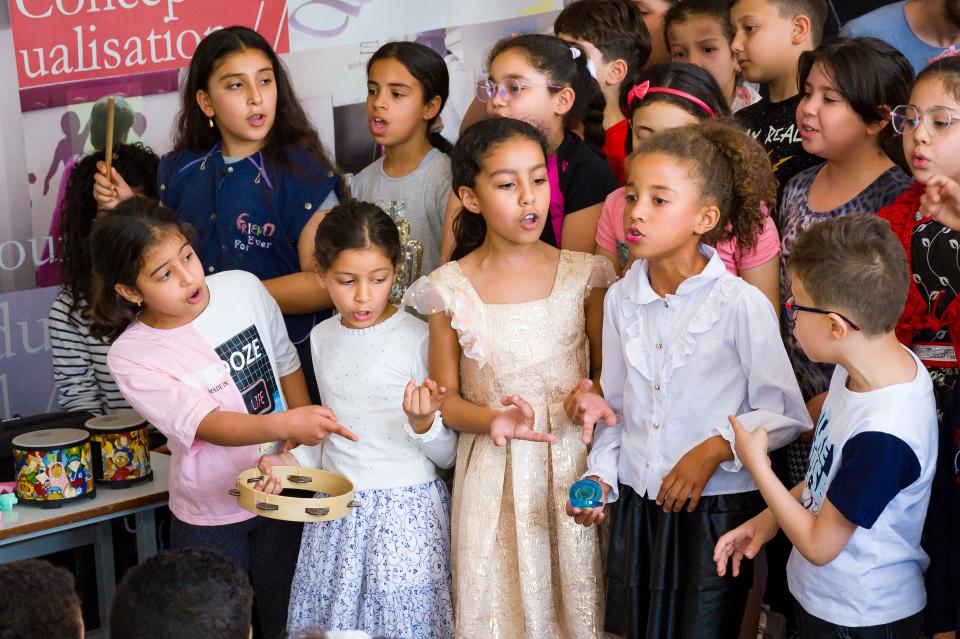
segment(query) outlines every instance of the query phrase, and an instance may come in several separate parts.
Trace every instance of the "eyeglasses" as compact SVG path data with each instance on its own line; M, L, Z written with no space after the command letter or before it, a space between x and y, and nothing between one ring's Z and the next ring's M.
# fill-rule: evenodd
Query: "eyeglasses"
M948 130L955 119L960 119L960 114L946 107L940 106L932 107L921 113L914 105L900 105L891 110L891 125L898 134L910 134L917 129L922 121L927 131L932 135L944 133Z
M506 100L510 100L519 96L524 88L533 87L543 87L553 89L563 89L563 85L549 83L544 85L523 82L515 78L506 78L497 83L487 79L477 82L476 87L476 94L478 99L482 102L486 102L492 99L499 93L500 98Z
M835 314L845 321L852 329L858 331L862 329L859 326L848 318L841 314L834 311L825 310L816 308L797 305L792 297L783 304L787 320L792 323L796 321L797 314L801 311L826 315Z

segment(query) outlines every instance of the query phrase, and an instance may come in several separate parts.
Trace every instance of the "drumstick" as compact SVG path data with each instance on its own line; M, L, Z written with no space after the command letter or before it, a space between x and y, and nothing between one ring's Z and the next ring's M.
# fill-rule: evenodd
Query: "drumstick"
M115 98L112 94L108 99L107 125L105 155L106 173L108 178L112 183L112 177L111 172L113 148L114 124Z

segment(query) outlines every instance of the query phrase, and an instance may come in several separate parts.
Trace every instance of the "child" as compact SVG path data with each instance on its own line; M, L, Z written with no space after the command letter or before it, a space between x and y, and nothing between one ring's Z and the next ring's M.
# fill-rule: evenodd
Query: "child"
M688 0L673 6L665 16L666 44L674 61L691 63L707 69L718 83L732 111L736 112L759 101L761 97L753 84L742 80L738 63L731 47L735 34L730 18L729 0Z
M68 570L45 561L31 559L0 564L0 591L4 598L4 617L0 629L0 639L20 639L28 637L54 637L66 639L82 639L84 635L84 624L81 613L81 603L74 586L74 576Z
M246 576L233 562L214 552L202 549L187 548L173 551L163 551L128 570L117 588L110 615L110 630L113 637L136 637L146 639L170 639L189 636L194 639L248 639L251 633L251 623L253 592Z
M313 384L308 336L318 317L315 313L330 306L313 273L312 247L319 211L328 209L337 203L336 187L339 179L325 154L318 135L297 99L285 67L266 40L252 29L236 26L213 31L202 40L192 57L182 92L173 151L162 158L158 176L160 199L196 230L197 251L209 274L232 269L246 270L260 278L281 307L290 338L297 348L310 388ZM133 193L118 172L105 176L105 165L101 165L94 191L101 208L111 208ZM315 388L311 388L311 401L320 403Z
M655 65L639 76L637 85L633 85L628 92L629 115L632 128L632 148L640 148L643 140L659 131L695 123L711 118L730 116L727 104L712 76L704 69L690 64L673 63L668 65ZM750 247L742 250L735 238L730 237L716 244L715 248L729 271L757 287L770 299L774 308L779 307L779 264L780 240L774 223L764 208L760 228L747 232ZM612 260L619 274L631 261L625 230L626 189L620 188L606 198L598 225L595 252ZM765 176L772 181L770 173L766 171Z
M597 222L604 198L618 186L609 165L599 153L605 141L602 125L603 96L588 69L588 59L582 49L553 36L531 34L500 41L490 53L489 79L477 83L477 97L486 103L488 116L516 118L534 125L545 135L548 145L548 171L551 191L548 222L543 227L541 239L552 246L564 249L588 252L592 251ZM451 214L447 235L451 251L454 244L453 221L457 216ZM572 131L581 127L584 134L582 138ZM459 259L464 254L454 252L453 259Z
M796 121L796 111L801 98L797 81L798 60L803 52L812 50L819 44L827 11L825 0L734 0L731 6L731 20L736 30L732 47L745 80L763 85L764 99L739 111L736 115L753 137L759 140L766 149L779 184L778 201L785 185L796 173L818 162L817 158L805 151L801 144L802 139Z
M875 212L889 204L910 185L910 178L884 151L894 139L894 131L888 126L890 110L908 100L912 74L910 64L903 55L882 41L872 38L838 38L800 56L799 81L802 91L797 115L804 151L827 162L801 171L789 181L783 192L779 216L782 245L781 272L781 303L791 295L790 264L793 246L800 232L818 223L859 211ZM805 399L810 400L828 389L833 372L833 365L812 362L805 356L789 327L784 327L785 344ZM806 469L794 477L799 481Z
M666 44L664 32L666 14L670 8L679 4L681 0L632 0L639 9L650 36L651 42L651 53L647 63L649 65L669 63L670 59L670 51Z
M97 171L96 164L103 159L103 152L84 157L74 168L66 189L61 212L60 231L63 237L63 260L59 270L63 285L49 312L48 323L55 384L58 391L58 403L66 411L88 411L97 415L130 408L107 369L108 343L93 338L90 332L89 306L93 296L91 256L88 245L89 234L97 214L96 202L90 193L90 182ZM150 149L138 144L132 145L122 144L114 147L114 166L125 175L131 188L148 197L156 197L156 175L159 158Z
M314 358L329 364L318 371L318 387L341 422L359 435L359 442L331 439L320 446L300 446L285 454L263 456L259 467L268 475L273 465L301 465L339 472L352 481L361 507L342 519L305 525L290 602L288 629L359 629L377 636L447 638L453 636L453 616L450 592L449 549L449 494L435 467L451 468L456 458L456 433L445 428L436 411L445 394L429 379L419 388L414 381L427 377L427 324L388 303L402 251L399 234L391 218L373 204L354 201L334 208L325 216L317 230L316 253L322 280L339 314L313 328L311 341ZM271 479L267 489L276 492L277 482Z
M449 81L447 67L442 58L427 46L412 42L390 42L381 47L367 63L367 107L368 125L374 140L385 148L385 155L368 166L350 181L352 198L378 204L401 227L401 241L404 245L399 278L391 298L399 301L404 290L423 273L429 273L439 266L439 255L445 207L451 195L450 188L451 174L448 153L452 145L434 128L447 98Z
M620 185L624 180L624 159L629 126L620 108L621 85L633 77L645 63L650 54L650 37L638 8L631 0L576 0L564 8L554 22L554 31L557 36L582 48L587 54L604 97L603 125L605 136L603 150Z
M742 238L759 221L761 203L773 198L773 180L757 184L756 177L770 171L763 149L747 135L728 125L708 121L661 132L645 140L631 164L627 191L630 252L638 260L610 290L604 305L602 397L581 386L567 404L568 415L580 426L612 411L616 425L600 425L583 475L601 483L607 504L614 501L607 566L606 631L627 637L737 637L753 578L749 570L735 579L712 576L711 552L720 532L761 511L762 501L748 472L742 469L730 450L733 437L725 416L736 413L751 428L768 427L774 447L783 446L811 424L780 339L776 314L761 292L728 272L710 243L732 222L734 237ZM588 526L604 520L603 508L570 508L566 510L576 522Z
M166 436L172 457L169 495L171 547L204 547L222 553L250 573L265 634L271 636L282 629L300 529L296 524L257 517L241 508L227 491L234 487L238 473L257 465L263 445L287 439L313 444L333 432L355 439L329 409L310 405L296 351L288 339L277 304L253 274L233 270L206 278L182 225L168 209L149 199L131 198L95 222L89 244L98 284L93 305L92 335L113 340L106 363L118 387L133 408Z
M960 337L960 304L956 292L960 286L960 269L956 261L956 247L960 241L960 220L957 216L957 182L960 178L960 68L960 57L946 57L931 64L918 75L907 105L896 106L892 114L893 129L902 134L903 148L916 182L891 205L880 210L879 216L889 221L908 258L911 277L907 301L896 330L899 338L921 358L933 380L940 420L939 462L925 534L932 563L926 577L929 596L925 622L927 634L960 631L960 608L955 592L960 568L956 544L960 527L960 494L956 461L960 439L957 435L960 367L956 355Z
M408 290L403 302L430 316L430 377L447 391L442 406L443 423L460 432L452 513L453 576L457 636L513 637L599 637L603 582L597 538L593 531L581 531L563 515L564 495L585 468L588 428L582 433L563 413L563 396L584 377L600 368L599 333L603 291L616 277L605 259L554 248L539 239L548 214L549 196L546 141L530 124L507 118L494 118L472 125L459 139L452 156L454 189L465 207L457 221L457 253L465 256L422 278Z
M753 476L769 508L719 539L714 555L718 575L725 575L729 558L736 576L743 557L750 558L781 528L795 546L786 569L791 593L796 599L801 637L918 637L925 600L922 575L929 561L920 544L936 456L936 413L931 379L917 357L897 342L894 329L909 286L904 260L887 223L870 214L856 214L825 222L809 230L797 241L791 264L793 296L784 306L800 343L810 359L837 364L819 420L805 480L788 490L772 472L767 454L767 437L762 427L749 432L732 416L736 454Z

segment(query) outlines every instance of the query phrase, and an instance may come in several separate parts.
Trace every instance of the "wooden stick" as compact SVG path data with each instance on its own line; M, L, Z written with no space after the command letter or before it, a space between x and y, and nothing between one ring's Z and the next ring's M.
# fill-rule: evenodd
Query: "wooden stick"
M107 178L112 181L112 174L111 170L112 164L114 128L115 98L112 94L108 99L107 126L105 145L105 159Z

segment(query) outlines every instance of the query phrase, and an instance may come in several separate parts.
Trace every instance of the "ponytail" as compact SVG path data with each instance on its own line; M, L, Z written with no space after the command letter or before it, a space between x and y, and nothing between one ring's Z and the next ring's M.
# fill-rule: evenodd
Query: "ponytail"
M379 60L394 59L401 63L407 70L421 85L424 104L436 97L440 97L440 104L436 116L427 121L427 139L433 147L446 154L452 152L452 144L440 134L442 123L440 116L449 95L449 72L443 58L431 48L418 42L396 41L387 43L380 47L369 60L366 68L368 77L373 64Z
M711 244L734 239L741 251L753 248L764 226L767 215L772 215L776 200L777 182L764 148L753 138L730 121L706 120L698 124L662 131L645 140L637 154L659 153L675 158L690 167L700 183L702 199L716 202L720 212L718 223L704 238L705 242Z
M585 143L602 156L605 137L603 118L605 99L598 83L594 76L595 71L583 49L554 36L539 34L527 34L498 42L491 51L490 62L505 51L518 50L535 69L546 76L551 83L571 88L575 95L574 103L563 119L564 130L583 129ZM552 93L560 90L548 87Z
M483 169L482 162L494 147L515 139L527 139L535 142L540 146L545 159L548 155L546 140L541 132L526 122L509 118L493 118L478 122L464 131L453 148L451 155L452 183L453 192L459 196L459 189L464 186L474 188L476 184L476 179ZM456 244L451 259L456 260L465 256L480 246L486 238L487 226L482 213L475 213L462 208L453 223L453 228Z

